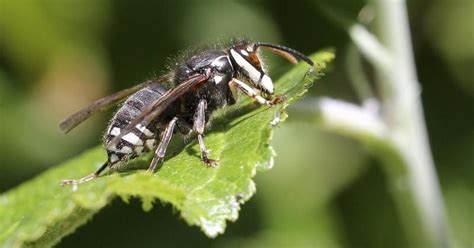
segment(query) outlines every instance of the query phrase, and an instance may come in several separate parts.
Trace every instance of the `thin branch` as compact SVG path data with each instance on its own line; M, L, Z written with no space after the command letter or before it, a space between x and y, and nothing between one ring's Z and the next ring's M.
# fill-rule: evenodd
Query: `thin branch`
M378 38L371 33L362 25L353 20L347 18L329 5L321 2L322 3L318 3L323 14L347 31L355 45L356 45L364 56L371 64L380 69L385 70L389 70L391 61L390 54L386 48L379 42Z
M371 108L365 108L355 104L341 100L329 98L308 98L297 103L291 108L293 114L302 114L299 116L319 116L322 125L329 130L336 131L349 136L362 137L366 139L381 141L386 140L386 127L384 123L377 114L373 112Z
M348 30L350 36L355 45L356 45L367 60L373 65L377 68L381 70L386 71L390 70L392 60L390 54L384 46L380 43L376 37L372 34L363 26L359 24L353 24Z
M383 92L382 100L385 123L388 125L391 139L399 150L408 169L407 174L394 179L393 183L398 184L406 179L406 188L395 187L395 192L400 198L412 200L415 208L414 216L406 215L417 219L405 220L406 228L413 228L413 223L421 223L420 230L411 230L411 240L418 240L414 245L426 244L430 247L445 247L449 246L449 240L440 188L435 169L430 149L425 126L419 88L411 43L405 0L373 0L377 15L376 22L380 39L391 55L391 61L389 70L378 70L378 80ZM399 203L401 208L406 207L406 203Z
M363 107L369 109L374 113L379 113L380 108L380 104L375 95L371 87L370 79L367 77L362 64L362 59L359 52L354 44L350 43L348 46L346 60L346 68L349 79Z

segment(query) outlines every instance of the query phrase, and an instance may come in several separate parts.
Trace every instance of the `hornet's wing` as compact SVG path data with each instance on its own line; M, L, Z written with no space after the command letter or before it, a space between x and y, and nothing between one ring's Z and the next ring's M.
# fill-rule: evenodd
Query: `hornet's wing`
M62 121L59 126L61 131L67 133L81 123L90 117L94 114L98 112L104 111L110 108L118 103L127 97L141 89L149 85L157 83L161 83L171 80L171 74L166 74L159 77L143 82L139 84L115 93L111 95L104 97L95 101L91 104L72 114Z

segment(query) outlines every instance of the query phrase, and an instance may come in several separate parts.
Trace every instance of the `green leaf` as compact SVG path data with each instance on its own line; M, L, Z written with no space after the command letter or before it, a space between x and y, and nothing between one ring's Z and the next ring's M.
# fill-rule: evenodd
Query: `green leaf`
M205 167L200 160L198 143L193 139L189 144L183 144L182 140L176 138L168 151L169 155L162 167L154 174L148 174L143 171L129 170L133 168L146 168L151 155L131 161L125 168L129 171L113 172L79 186L75 191L70 187L60 187L59 183L62 179L77 178L92 172L105 161L106 155L102 147L94 148L75 158L45 172L35 178L0 196L0 245L9 247L28 246L51 246L79 226L83 224L114 198L118 196L127 201L131 197L140 197L145 211L150 209L156 199L166 203L170 203L180 212L182 217L188 224L199 226L210 238L224 232L227 220L236 221L241 204L248 200L255 192L256 187L252 179L258 169L267 169L271 167L274 153L270 145L272 130L272 122L278 117L282 120L287 117L279 115L286 106L301 97L326 67L326 64L335 57L331 51L323 51L310 56L316 63L317 70L311 69L304 63L296 65L276 82L277 93L284 93L288 100L285 104L270 108L259 106L244 97L242 102L234 106L220 110L213 115L212 125L205 138L208 148L212 151L210 157L219 160L219 166L215 168Z

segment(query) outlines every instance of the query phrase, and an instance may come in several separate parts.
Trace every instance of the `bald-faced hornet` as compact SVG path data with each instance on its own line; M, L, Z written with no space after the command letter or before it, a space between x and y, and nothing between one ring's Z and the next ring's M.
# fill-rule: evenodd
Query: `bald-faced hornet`
M187 57L181 63L177 63L171 71L163 75L98 100L68 117L60 125L60 129L66 133L95 113L109 108L126 99L111 120L104 137L104 144L108 157L107 161L95 172L77 180L62 180L62 185L71 184L76 185L97 178L105 168L116 168L118 165L149 151L154 151L154 156L147 171L153 172L160 161L164 158L168 144L176 127L181 134L186 135L192 132L196 133L201 152L201 159L204 164L212 167L217 165L216 161L209 158L203 136L205 127L212 112L226 105L233 105L238 99L238 89L262 105L272 106L280 101L282 97L274 96L274 86L271 78L265 73L257 50L262 47L295 63L300 59L312 66L313 62L306 55L287 47L268 43L240 40L223 47L204 50ZM165 82L170 83L173 87L163 87Z

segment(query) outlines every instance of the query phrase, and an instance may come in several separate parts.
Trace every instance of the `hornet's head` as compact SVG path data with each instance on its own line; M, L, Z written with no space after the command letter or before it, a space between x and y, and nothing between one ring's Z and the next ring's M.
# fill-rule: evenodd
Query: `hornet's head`
M235 68L235 70L239 72L245 77L257 88L263 92L270 95L274 94L274 88L272 80L263 70L261 60L257 54L257 51L259 47L265 48L278 55L283 57L293 63L297 63L297 57L312 66L314 64L308 57L301 53L290 48L279 45L274 45L274 44L258 42L252 43L243 42L235 45L230 48L230 57Z

